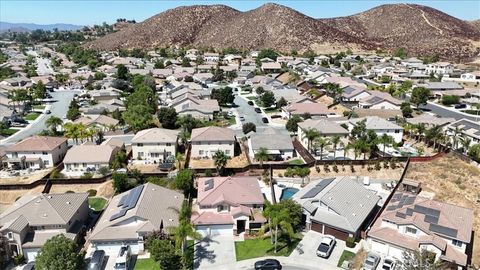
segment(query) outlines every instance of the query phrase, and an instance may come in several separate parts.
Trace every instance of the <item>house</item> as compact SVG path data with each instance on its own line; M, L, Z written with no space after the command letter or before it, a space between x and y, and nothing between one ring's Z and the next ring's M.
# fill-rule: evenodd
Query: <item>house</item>
M88 238L91 248L99 250L104 250L109 254L117 254L122 245L129 245L133 255L145 252L145 239L147 235L155 231L165 230L168 228L178 226L178 211L181 207L184 200L184 195L176 191L172 190L150 183L146 183L130 190L114 196L111 200Z
M125 107L121 106L122 105L117 105L105 103L100 103L95 105L84 108L80 108L80 112L85 116L87 116L93 119L98 117L103 114L113 112L117 110L121 112L125 111Z
M311 129L315 130L321 134L321 136L330 138L336 136L342 138L342 140L346 140L350 132L339 124L331 120L327 119L308 119L304 121L299 123L298 124L298 138L302 145L308 150L308 140L304 135L306 131Z
M86 65L86 66L79 67L76 72L79 73L83 74L91 72L91 71L90 67Z
M384 92L371 90L372 91L367 91L370 95L359 100L358 107L366 109L387 109L396 110L400 109L400 105L402 104L402 101L393 97L388 93Z
M105 115L100 115L92 118L87 116L81 117L75 120L74 123L81 123L85 125L87 127L95 127L105 132L107 131L116 129L119 123L119 120L113 118Z
M220 56L219 53L214 53L206 52L208 53L204 53L203 57L205 62L218 62L220 60Z
M475 72L470 72L464 73L460 75L460 79L463 81L478 82L480 82L480 71L473 71Z
M27 261L34 261L40 249L46 241L55 236L62 234L66 237L75 241L78 241L78 236L82 233L88 217L89 208L88 203L88 194L84 193L63 193L61 194L53 194L25 195L20 198L10 207L0 215L0 233L7 238L9 251L14 255L23 255Z
M373 130L378 137L381 137L384 133L390 136L394 139L395 143L401 143L403 136L403 128L394 123L388 121L379 117L375 116L370 116L362 118L355 118L349 119L349 132L360 122L365 121L366 129L369 130Z
M342 100L348 102L357 102L364 98L370 97L371 95L367 89L365 87L361 86L354 85L350 85L343 88L342 89Z
M480 123L469 119L460 119L448 125L444 129L446 134L450 139L454 148L459 148L464 147L458 142L460 137L465 137L471 139L470 146L480 143ZM453 139L458 138L455 140Z
M426 68L426 73L429 74L435 74L440 75L449 74L453 73L454 69L454 65L448 62L435 62L437 63L432 63L427 65Z
M462 86L456 82L430 82L423 86L426 88L431 91L435 91L454 90L458 90L463 89L463 86Z
M231 129L212 126L208 127L198 128L192 130L191 135L191 158L211 158L219 151L223 151L227 156L232 157L235 155L235 141L236 141L234 133Z
M176 149L179 131L159 128L153 128L140 131L133 137L132 142L132 158L139 160L144 160L157 163L161 163L165 161L164 159L170 156L176 156Z
M94 100L98 102L111 100L114 99L118 99L121 95L122 91L118 89L110 87L106 89L94 90L88 91L87 94Z
M407 67L415 67L423 65L423 61L417 58L412 57L412 58L405 59L401 61L401 64Z
M210 84L213 82L213 78L214 76L212 73L208 72L204 73L197 73L193 75L193 80L198 83L206 85L206 84Z
M427 126L427 127L440 126L444 126L450 123L455 122L455 118L446 118L434 116L430 114L424 113L420 115L412 118L406 118L406 122L410 124L415 125L423 124Z
M277 62L262 62L261 69L263 72L270 73L276 73L280 71L281 69L281 64Z
M437 260L447 261L455 264L462 268L466 267L467 261L466 248L471 241L474 211L470 209L437 201L414 194L399 191L394 194L386 207L367 233L367 241L372 250L380 254L402 260L404 251L413 251L421 249L425 250Z
M322 179L318 181L313 181L305 187L293 195L292 199L301 205L307 229L334 236L338 239L345 240L349 237L356 239L360 238L360 232L366 229L371 219L376 213L377 204L381 198L372 191L367 190L364 186L353 179L346 177L339 177L335 178Z
M67 151L67 138L62 137L34 136L33 137L29 137L7 148L5 152L7 156L6 162L8 168L17 170L30 168L33 169L37 169L50 168L61 162Z
M198 195L193 207L194 213L191 219L196 228L197 232L205 236L222 235L238 235L242 233L248 234L252 231L258 230L267 221L262 215L264 200L257 178L253 177L217 177L213 178L198 178L196 181L198 188Z
M103 167L110 168L111 163L115 155L120 149L120 148L110 145L83 144L84 145L76 145L69 149L63 161L65 169L65 172L81 172L85 173L90 172L94 173Z
M294 103L289 105L282 108L282 117L288 119L293 115L297 115L310 114L311 117L326 117L329 115L335 115L335 113L334 112L329 110L327 106L323 104L314 102L308 102L306 103Z
M187 114L191 115L195 118L205 120L212 120L215 113L221 111L217 100L213 99L201 99L197 96L193 95L187 92L185 95L177 97L175 100L173 100L171 105L176 111L179 115L187 115Z
M372 109L354 108L353 112L360 118L370 116L376 116L384 119L389 121L393 121L397 119L398 118L403 117L402 111L399 109Z
M294 145L293 147L292 139L287 131L283 129L279 129L267 128L268 129L259 130L248 139L249 156L253 160L255 159L255 155L261 148L265 148L270 156L270 160L276 161L287 160L293 158L295 154Z

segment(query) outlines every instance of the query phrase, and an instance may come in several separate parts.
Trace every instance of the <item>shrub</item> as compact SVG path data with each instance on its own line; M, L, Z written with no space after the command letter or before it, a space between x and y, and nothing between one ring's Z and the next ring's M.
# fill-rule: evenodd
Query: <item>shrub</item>
M60 172L58 169L54 169L50 174L49 178L52 179L65 178L65 176L61 173Z
M84 179L89 179L93 178L93 174L88 172L85 173L79 178Z
M278 177L283 177L283 174L282 173L278 173Z
M87 192L89 197L92 197L96 196L97 192L97 190L93 189L89 189Z
M213 173L211 169L207 169L203 172L205 173L205 177L212 177L213 175Z
M346 246L350 248L354 248L356 244L354 238L350 237L349 236L346 240Z
M100 167L98 170L99 173L103 176L105 176L109 174L110 170L108 167L102 166L104 167Z
M379 171L381 168L380 162L376 162L375 165L375 170Z
M443 95L441 100L442 104L447 105L457 104L460 103L460 97L455 95Z
M76 193L74 191L70 190L69 190L64 193Z
M19 265L25 263L25 259L23 255L18 255L13 257L13 261L14 265Z

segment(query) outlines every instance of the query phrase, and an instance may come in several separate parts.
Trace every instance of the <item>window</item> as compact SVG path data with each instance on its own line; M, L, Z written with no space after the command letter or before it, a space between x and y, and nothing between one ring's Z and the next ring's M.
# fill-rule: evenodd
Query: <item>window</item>
M166 146L171 146L173 144L169 143L166 143Z
M82 166L85 167L88 165L86 163L82 163Z
M230 150L226 150L225 153L226 155L230 155Z
M417 229L415 228L410 227L406 227L406 232L411 234L415 234L416 236L417 232Z
M143 143L137 143L137 146L142 147L143 145Z
M13 233L12 232L8 232L7 236L9 240L13 240Z
M463 244L464 243L460 241L455 239L452 239L452 243L454 246L461 247Z
M142 152L138 152L138 157L143 157L144 155L144 153Z
M204 150L199 150L199 155L203 155L204 154Z
M44 165L47 166L49 165L49 161L48 160L44 160Z
M42 152L42 155L47 155L49 153L45 152Z
M400 130L395 130L395 133L400 133Z

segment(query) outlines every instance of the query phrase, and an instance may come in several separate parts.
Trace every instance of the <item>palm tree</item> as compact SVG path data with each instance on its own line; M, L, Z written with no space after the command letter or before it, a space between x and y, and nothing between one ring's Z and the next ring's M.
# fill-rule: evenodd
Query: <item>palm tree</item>
M215 166L218 172L222 175L229 159L231 158L222 151L220 150L215 153L213 157Z
M344 158L345 160L347 155L347 154L349 151L349 150L354 148L352 143L350 142L345 145L344 146L343 154Z
M269 160L269 156L268 151L265 147L262 147L255 153L254 158L260 163L260 167L263 167L263 162Z
M185 161L184 155L180 153L177 153L176 156L177 165L179 170L182 168L182 162Z
M320 134L317 130L313 129L308 129L304 131L303 137L307 139L308 143L308 151L311 151L311 148L313 140L318 137L320 136Z
M186 244L187 236L196 240L199 240L203 237L197 231L196 233L195 227L189 222L189 218L191 215L191 207L186 200L184 201L180 210L174 207L169 207L169 209L175 211L179 216L179 223L177 227L170 227L168 228L171 234L174 235L177 248L181 248L180 249L183 255L186 249Z
M315 139L314 144L314 148L316 149L320 149L320 160L324 159L323 158L323 150L329 143L328 139L327 139L323 137L319 137Z
M47 127L51 129L51 130L55 135L57 132L57 127L63 124L62 118L61 120L60 118L53 116L51 116L51 117L47 119L45 123Z
M337 146L339 145L341 139L340 136L337 135L333 136L330 140L331 144L333 145L334 153L334 160L336 157Z
M278 204L271 205L267 200L263 213L263 215L269 219L269 222L261 228L261 233L265 232L267 226L270 231L271 235L273 234L274 249L274 253L277 253L278 234L280 230L287 233L290 237L294 237L294 231L292 226L290 222L289 223L290 218L290 214L288 208L283 208Z
M461 134L462 130L461 128L457 126L453 131L454 133L452 137L454 149L457 149L458 147L458 140L459 136L457 135Z
M426 139L433 141L433 147L435 150L438 141L442 136L442 129L440 126L436 125L431 128L427 130L426 135Z
M187 145L186 144L190 138L191 134L188 131L184 129L182 129L179 133L179 135L178 135L183 145Z
M425 124L421 123L417 125L416 124L416 128L417 140L421 142L422 141L422 137L423 137L426 131L426 129Z
M74 140L77 145L78 143L78 139L80 136L78 125L70 122L69 123L65 123L63 126L65 138L66 137Z
M391 135L383 134L382 136L378 138L378 143L382 144L383 146L383 152L385 156L385 152L386 146L390 146L394 141L393 137L389 136Z
M364 160L366 160L366 155L370 150L370 148L368 144L365 140L360 140L362 139L355 141L355 143L353 145L355 153L355 161L361 152L364 156Z
M469 150L472 139L466 136L463 136L461 139L461 143L463 150L466 153L464 154L468 153L468 149Z

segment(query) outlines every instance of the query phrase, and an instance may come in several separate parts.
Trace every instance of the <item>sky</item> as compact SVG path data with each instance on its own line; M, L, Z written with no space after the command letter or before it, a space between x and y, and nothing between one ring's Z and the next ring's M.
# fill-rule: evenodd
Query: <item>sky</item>
M200 1L144 0L124 0L120 1L90 0L77 1L69 0L44 1L40 0L35 1L15 0L0 0L0 21L15 23L34 23L41 24L64 23L83 25L100 24L104 22L113 23L118 18L134 19L139 22L168 9L186 5L201 4L222 4L230 6L241 11L245 11L256 8L268 2L273 2L293 8L311 17L318 18L325 18L350 15L364 11L379 5L391 3L414 3L433 7L455 17L466 20L480 19L480 0L450 0L398 1L346 0L318 0L274 1L241 0L231 1Z

